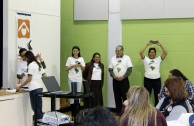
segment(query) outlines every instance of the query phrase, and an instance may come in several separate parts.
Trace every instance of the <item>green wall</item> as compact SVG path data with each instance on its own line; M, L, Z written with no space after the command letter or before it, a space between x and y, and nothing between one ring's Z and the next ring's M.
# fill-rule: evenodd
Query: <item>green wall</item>
M168 76L169 70L176 68L181 70L193 83L194 81L193 67L194 61L194 19L167 19L163 20L139 20L123 21L122 24L123 40L123 44L125 48L125 53L126 53L131 56L132 62L134 66L134 70L131 77L130 78L132 86L134 84L143 84L144 69L142 60L140 58L139 52L147 42L151 39L155 40L159 40L162 44L167 50L168 54L166 58L162 63L161 68L161 72L162 84L166 80ZM154 45L153 47L156 47L157 51L157 55L161 55L162 49L158 46ZM145 53L147 56L148 47Z
M122 21L122 28L124 50L125 54L130 55L134 68L131 76L129 77L131 85L142 85L143 83L144 70L142 61L141 60L139 54L140 49L151 39L155 40L159 40L167 50L168 54L166 58L163 62L161 66L161 74L162 82L163 84L168 75L169 70L176 68L180 69L193 83L194 81L193 67L194 57L194 19L167 19L163 20L138 20ZM108 21L73 21L73 0L62 0L61 3L61 85L63 89L68 89L67 78L67 73L65 70L65 64L68 57L71 56L71 48L75 45L79 45L81 49L81 54L84 58L86 62L90 62L93 52L100 52L102 56L102 61L105 66L105 70L108 70L107 58L108 46L108 32ZM105 71L105 78L103 90L103 94L105 105L106 107L107 99L107 71ZM161 50L159 46L154 46L158 50L157 55L161 55ZM146 55L147 55L147 50L145 51Z
M71 56L71 50L74 45L78 45L80 47L81 51L81 56L84 58L85 62L89 62L91 60L93 53L98 52L101 54L101 61L105 66L105 70L107 70L107 48L108 32L107 34L108 25L107 21L73 21L73 0L62 0L61 3L61 77L60 75L62 89L68 89L67 78L67 71L65 71L65 67L66 61L69 56ZM107 78L105 77L103 89L103 92L104 102L106 106L107 96ZM105 71L105 76L107 73L107 71Z

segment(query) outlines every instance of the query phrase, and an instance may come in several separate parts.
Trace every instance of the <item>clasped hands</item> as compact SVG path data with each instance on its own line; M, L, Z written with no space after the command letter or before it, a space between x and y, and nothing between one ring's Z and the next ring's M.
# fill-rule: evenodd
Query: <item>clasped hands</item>
M125 78L123 76L119 77L116 77L115 75L114 79L118 81L121 81Z

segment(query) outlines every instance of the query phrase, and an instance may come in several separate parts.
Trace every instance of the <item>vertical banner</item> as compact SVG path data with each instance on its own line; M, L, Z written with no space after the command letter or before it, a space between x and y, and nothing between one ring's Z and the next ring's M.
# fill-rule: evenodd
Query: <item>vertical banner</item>
M31 43L32 39L31 32L31 14L23 13L17 13L16 17L17 25L16 24L17 28L16 27L17 31L17 53L19 57L19 50L22 48L26 48L28 50L32 50Z
M17 40L15 41L17 41L16 46L17 44L16 48L17 47L16 51L17 56L16 56L17 58L16 63L17 61L17 66L16 73L19 74L26 73L27 71L27 62L24 62L20 55L19 54L19 50L22 48L24 48L28 50L32 50L31 43L32 39L31 34L31 14L21 13L17 13L16 18L16 36ZM17 84L20 84L22 79L17 79ZM24 77L22 78L25 80L28 78Z

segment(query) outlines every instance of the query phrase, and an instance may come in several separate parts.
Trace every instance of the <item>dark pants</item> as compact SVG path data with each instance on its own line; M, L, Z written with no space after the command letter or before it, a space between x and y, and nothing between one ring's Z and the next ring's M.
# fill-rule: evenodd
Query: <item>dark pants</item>
M113 79L113 88L115 100L116 110L117 114L120 114L123 102L127 99L126 97L126 93L127 93L130 86L129 87L129 82L128 78L125 78L125 79L121 81L116 81L118 80Z
M91 92L93 92L93 96L91 100L92 106L93 107L99 106L103 106L103 102L102 91L102 81L100 80L91 80L90 89Z
M84 108L86 109L95 107L99 106L103 106L103 102L102 89L102 80L91 80L91 85L90 83L89 87L90 85L89 92L92 92L93 94L93 96L92 97L84 98ZM85 81L84 83L86 83Z
M35 98L36 94L41 93L42 93L43 89L41 88L40 88L30 91L30 96L31 106L34 113L35 111L35 107L37 107L37 119L42 119L43 115L42 108L42 97L38 97L37 102L37 106L35 106Z
M151 97L152 88L154 92L155 106L156 106L159 100L158 97L159 92L160 94L161 84L161 78L155 79L151 79L144 77L144 86L148 91Z

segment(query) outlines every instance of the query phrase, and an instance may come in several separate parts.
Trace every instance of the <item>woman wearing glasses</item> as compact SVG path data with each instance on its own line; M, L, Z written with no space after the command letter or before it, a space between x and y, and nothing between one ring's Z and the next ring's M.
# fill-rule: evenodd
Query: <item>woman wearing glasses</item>
M182 115L180 114L187 113L193 113L192 108L187 99L187 92L185 90L184 82L182 78L181 77L171 76L173 77L169 77L166 81L164 87L166 97L165 97L159 101L158 105L155 107L160 110L166 118L167 121L176 120Z

